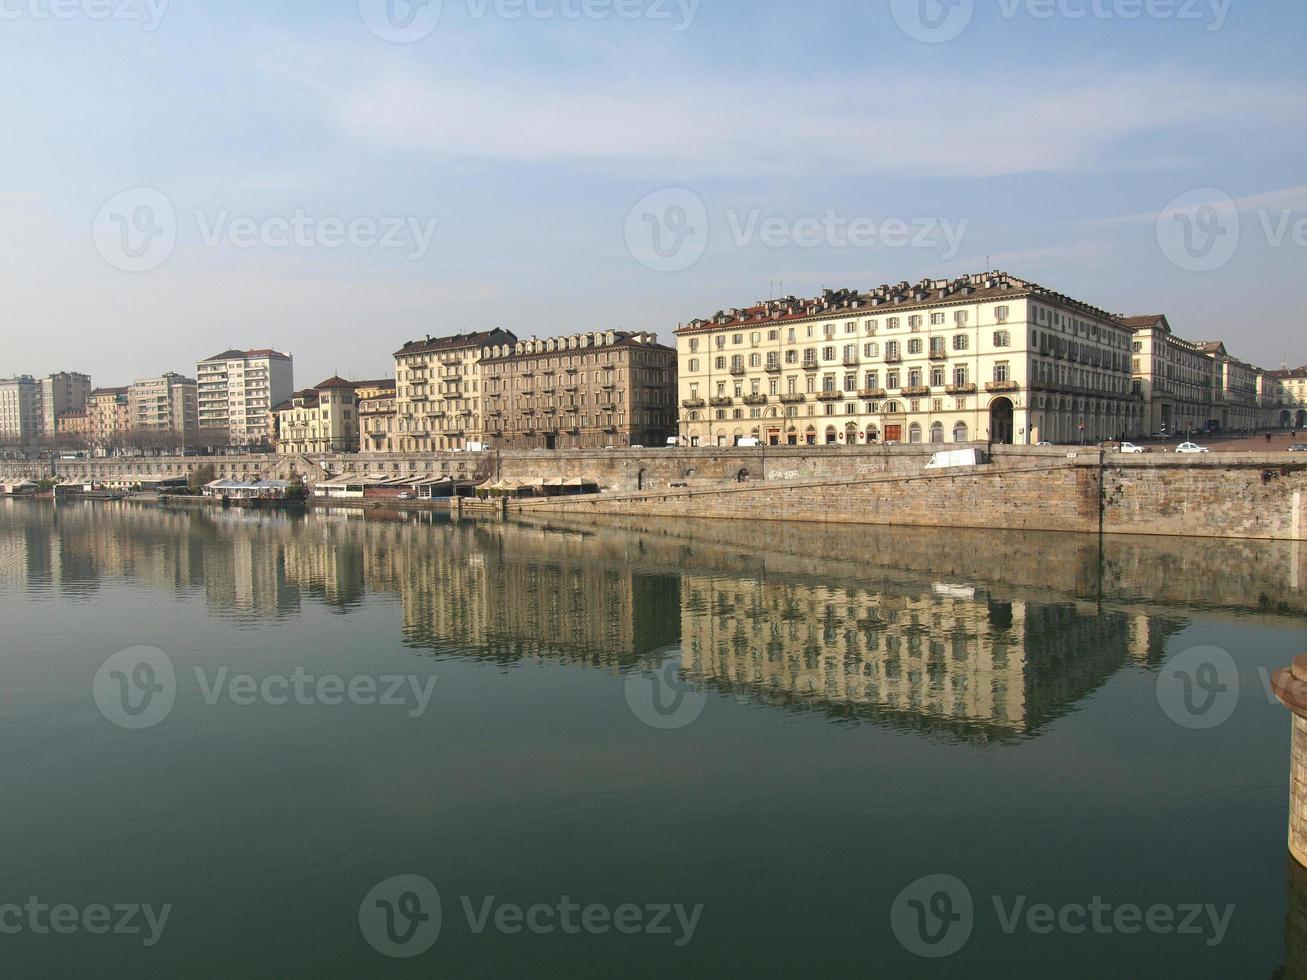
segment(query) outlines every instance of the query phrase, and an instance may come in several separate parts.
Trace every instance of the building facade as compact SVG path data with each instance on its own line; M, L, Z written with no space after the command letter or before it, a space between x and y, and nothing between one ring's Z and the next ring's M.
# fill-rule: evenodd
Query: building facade
M396 431L396 383L393 379L358 383L356 387L358 405L361 452L392 453L397 452Z
M289 402L278 406L276 447L278 455L301 455L331 453L357 453L359 449L359 415L355 383L334 377L310 389L296 393Z
M243 351L229 350L197 364L198 418L202 438L215 444L246 448L263 444L267 437L267 420L272 408L289 399L294 391L293 357L289 354L264 349Z
M1229 354L1222 342L1200 342L1197 346L1213 362L1211 409L1208 427L1222 432L1255 431L1265 424L1261 392L1263 371Z
M730 445L750 436L767 445L991 442L1003 443L1091 442L1140 432L1143 400L1133 394L1131 371L1132 331L1109 313L1015 277L997 272L877 287L868 292L827 290L820 299L802 300L791 297L694 321L677 331L680 371L681 435L689 445Z
M427 338L409 343L396 353L396 444L400 452L428 452L466 448L468 443L477 441L482 431L480 365L484 349L498 345L514 345L518 339L511 333L500 329L441 338Z
M128 389L128 406L129 438L143 439L163 443L169 443L172 447L194 445L198 437L197 381L171 372L160 377L138 380Z
M1307 365L1296 369L1282 368L1265 374L1268 386L1267 401L1269 411L1268 426L1291 429L1307 429Z
M0 442L11 447L28 447L39 438L43 425L41 384L32 377L26 375L0 381Z
M1134 330L1132 368L1134 391L1143 398L1144 408L1143 435L1172 435L1204 430L1211 418L1215 362L1195 343L1180 338L1174 334L1166 317L1161 314L1123 318L1122 322Z
M129 387L99 388L91 392L88 401L88 438L92 447L103 454L123 446L131 427L128 393Z
M85 412L92 387L89 375L72 372L60 372L41 379L42 420L41 435L48 438L59 434L58 419L65 414Z
M665 445L668 438L676 435L677 351L657 343L656 334L610 331L491 346L481 361L483 440L487 445L510 449L569 449Z

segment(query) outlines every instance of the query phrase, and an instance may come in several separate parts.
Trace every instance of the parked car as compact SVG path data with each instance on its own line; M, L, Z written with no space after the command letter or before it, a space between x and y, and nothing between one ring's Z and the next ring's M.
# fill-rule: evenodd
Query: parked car
M1307 452L1307 443L1298 443L1290 446L1288 450L1290 452Z
M1121 442L1119 449L1120 452L1128 454L1143 454L1149 451L1144 448L1130 442Z
M1037 443L1037 447L1052 447L1054 443L1047 441L1042 441Z
M1208 453L1211 451L1208 448L1200 446L1192 442L1184 442L1176 448L1175 452L1183 454L1193 454Z

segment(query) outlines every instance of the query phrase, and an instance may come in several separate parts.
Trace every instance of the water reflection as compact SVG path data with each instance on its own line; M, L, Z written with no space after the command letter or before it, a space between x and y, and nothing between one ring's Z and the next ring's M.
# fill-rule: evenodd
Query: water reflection
M588 523L454 524L434 515L316 511L302 518L146 508L126 504L11 501L0 504L0 587L41 598L84 599L117 582L143 586L181 598L202 594L212 614L246 625L296 616L308 602L349 615L372 600L397 602L404 643L423 652L511 664L546 660L622 671L679 644L684 672L704 684L759 702L979 742L1029 737L1075 706L1125 665L1157 666L1168 637L1186 625L1185 610L1299 619L1304 613L1302 554L1295 545L1167 540L1113 540L1032 534L768 525L762 530L736 522L623 526Z

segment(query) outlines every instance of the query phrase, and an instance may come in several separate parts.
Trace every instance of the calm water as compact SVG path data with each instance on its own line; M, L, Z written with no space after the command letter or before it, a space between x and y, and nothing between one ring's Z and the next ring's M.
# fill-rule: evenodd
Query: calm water
M295 519L7 500L0 503L0 763L2 767L0 906L0 950L4 977L519 977L1067 976L1300 977L1306 938L1285 922L1307 917L1307 897L1286 856L1289 715L1266 696L1262 675L1307 649L1307 555L1288 544L1091 540L1059 536L726 524L452 525L438 518L318 513ZM66 908L58 932L30 901Z

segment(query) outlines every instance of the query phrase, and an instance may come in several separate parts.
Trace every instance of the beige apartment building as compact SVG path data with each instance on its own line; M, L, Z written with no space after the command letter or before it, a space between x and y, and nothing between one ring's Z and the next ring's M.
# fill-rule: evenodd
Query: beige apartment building
M301 455L331 453L358 453L360 446L359 439L360 433L356 383L333 377L312 388L297 393L287 402L276 407L277 426L276 447L278 455Z
M677 354L673 348L658 344L656 335L642 332L606 331L488 347L481 361L483 433L485 444L508 449L568 449L665 445L677 432L676 388Z
M126 439L131 426L129 403L129 387L94 389L88 399L88 438L92 446L100 452L121 446Z
M497 345L514 345L518 340L512 333L497 329L442 338L427 338L409 343L396 353L396 444L400 452L428 452L467 448L467 444L478 440L482 431L480 364L485 349Z
M58 419L67 414L85 412L92 387L89 375L72 372L59 372L42 379L41 384L42 419L41 436L51 437L59 433Z
M214 444L241 447L259 446L266 441L269 415L273 407L289 399L294 391L293 357L288 354L266 349L241 351L229 350L197 363L198 420L202 439Z
M1291 369L1286 367L1265 373L1266 382L1265 393L1269 417L1268 424L1274 427L1297 429L1307 429L1307 366Z
M790 297L697 320L677 331L680 370L681 434L689 445L730 445L750 436L770 445L994 442L998 443L1091 442L1140 433L1143 400L1132 393L1131 330L1105 311L1002 272L992 273L881 286L868 292L827 290L819 299L802 300Z
M13 448L30 446L40 436L43 424L42 413L41 384L31 376L25 375L0 381L0 443Z
M198 436L197 385L195 380L171 372L157 378L137 380L128 390L128 413L131 436L138 439L149 436L179 439L183 446L194 444Z
M396 434L396 383L393 379L361 382L356 385L360 430L360 450L364 452L381 453L393 453L397 451Z
M1205 429L1212 417L1215 362L1198 344L1175 336L1166 316L1160 314L1122 318L1123 323L1134 330L1132 369L1134 391L1142 397L1145 408L1143 435L1188 433Z

